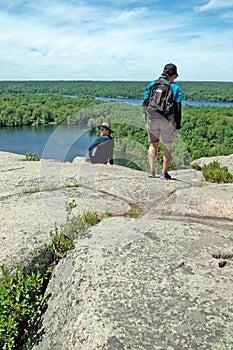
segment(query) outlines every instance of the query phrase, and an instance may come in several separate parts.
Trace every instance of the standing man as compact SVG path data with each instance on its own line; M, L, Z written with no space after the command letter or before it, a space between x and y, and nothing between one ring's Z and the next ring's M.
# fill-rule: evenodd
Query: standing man
M161 172L160 179L167 180L171 179L171 175L167 171L171 162L172 158L171 152L174 139L177 135L181 125L182 89L174 82L178 75L176 65L170 63L165 65L162 73L158 80L168 81L172 89L172 102L171 114L165 116L160 113L150 109L148 103L151 89L156 82L154 81L147 86L144 92L144 101L143 106L146 119L146 127L150 143L148 154L148 158L150 169L147 177L155 177L154 163L160 138L162 139L164 150L162 174Z

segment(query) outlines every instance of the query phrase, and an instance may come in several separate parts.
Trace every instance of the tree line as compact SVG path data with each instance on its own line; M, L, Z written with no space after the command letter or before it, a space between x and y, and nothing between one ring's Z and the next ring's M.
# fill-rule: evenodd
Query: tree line
M173 166L178 168L188 165L193 160L205 156L228 155L233 153L233 107L228 108L224 107L183 106L182 127L179 134L179 137L175 139ZM147 133L145 127L145 120L141 106L133 106L128 104L117 102L109 102L81 110L67 120L69 124L78 123L87 123L90 129L101 123L103 120L107 120L111 125L114 131L115 147L117 151L130 154L134 157L140 168L147 166L147 151L149 144ZM159 158L162 159L162 151L160 148L159 153Z
M121 98L143 99L143 92L149 81L0 81L0 94L56 94L82 96L100 97ZM233 83L229 82L198 82L178 81L183 91L183 96L184 100L197 101L228 102L233 102ZM157 77L152 77L152 80Z
M53 95L26 94L20 95L16 94L7 94L5 95L0 95L0 126L18 126L34 124L38 125L43 124L54 123L58 124L81 109L93 105L97 105L102 102L91 97L87 97L73 98L57 94Z
M114 130L115 148L118 153L134 159L140 169L144 169L147 165L147 149L149 144L147 134L145 127L145 121L141 106L134 106L121 102L104 102L91 97L85 96L74 98L57 94L53 95L25 94L21 95L17 94L9 94L5 95L0 95L0 126L13 126L28 125L32 123L41 124L55 123L59 124L63 122L70 124L74 124L78 123L87 124L90 130L103 121L106 120L110 122ZM175 140L173 165L180 168L189 164L191 160L204 156L227 155L233 153L233 107L227 108L221 107L187 106L183 106L183 111L182 126L179 137ZM163 153L159 151L159 156Z

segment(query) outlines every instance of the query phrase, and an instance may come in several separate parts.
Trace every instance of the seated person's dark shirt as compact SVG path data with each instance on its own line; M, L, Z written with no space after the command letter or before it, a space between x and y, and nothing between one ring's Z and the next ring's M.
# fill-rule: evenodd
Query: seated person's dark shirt
M88 153L89 155L90 162L94 164L98 163L105 164L109 161L109 162L112 166L113 162L113 157L114 141L112 137L108 135L105 135L98 137L89 147Z

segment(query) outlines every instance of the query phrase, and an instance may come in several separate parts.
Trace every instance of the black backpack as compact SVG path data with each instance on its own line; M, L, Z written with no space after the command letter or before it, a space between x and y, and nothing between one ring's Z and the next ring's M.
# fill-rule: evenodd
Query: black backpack
M159 80L155 80L155 83L151 88L147 103L147 107L149 112L153 112L153 111L165 117L166 118L173 113L173 91L170 82L166 80L162 80L158 79Z

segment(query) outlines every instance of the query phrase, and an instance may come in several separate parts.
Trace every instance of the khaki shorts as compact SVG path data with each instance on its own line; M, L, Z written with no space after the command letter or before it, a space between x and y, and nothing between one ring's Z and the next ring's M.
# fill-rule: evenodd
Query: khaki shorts
M168 121L165 117L161 116L162 117L156 117L158 118L152 120L148 118L147 119L146 127L148 134L148 135L150 142L157 142L160 140L160 136L164 144L169 144L173 143L175 136L176 131L173 119Z

